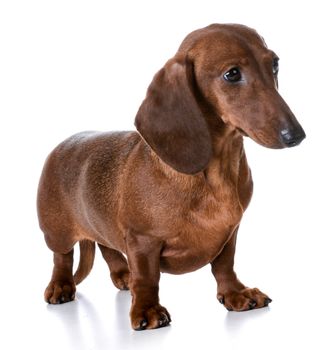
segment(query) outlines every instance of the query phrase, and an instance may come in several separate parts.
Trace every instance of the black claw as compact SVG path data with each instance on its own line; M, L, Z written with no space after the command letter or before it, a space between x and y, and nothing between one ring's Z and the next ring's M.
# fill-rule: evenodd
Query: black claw
M139 330L144 330L148 323L146 320L142 320L140 323L140 325L138 329Z
M268 306L268 304L272 302L272 299L268 298L266 298L264 302L264 306Z
M249 304L249 308L250 310L255 308L257 304L253 299Z
M170 321L169 317L167 316L169 315L163 314L160 319L159 322L159 327L166 326Z
M219 299L218 299L220 303L224 305L225 301L224 302L224 297L223 297Z
M165 315L167 319L168 323L170 323L172 321L170 316L167 312Z
M167 319L160 319L159 322L159 327L161 327L167 325L168 322Z

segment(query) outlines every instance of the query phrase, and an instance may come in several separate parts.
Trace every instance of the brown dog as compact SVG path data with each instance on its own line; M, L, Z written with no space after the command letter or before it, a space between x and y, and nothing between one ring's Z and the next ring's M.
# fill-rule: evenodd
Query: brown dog
M96 241L109 267L112 280L118 289L130 289L133 297L130 316L133 328L137 330L166 326L171 321L168 311L160 305L158 295L160 271L178 274L193 271L209 263L218 285L218 299L229 310L241 311L267 306L271 300L259 290L245 287L237 278L233 268L236 238L241 218L249 203L252 193L252 181L243 146L243 136L249 136L261 145L271 148L281 148L298 145L306 135L277 90L278 56L267 48L263 40L253 29L240 25L225 25L215 24L193 32L187 36L175 56L157 73L137 114L135 123L139 132L88 132L75 135L61 143L48 157L40 181L38 196L38 208L40 227L44 232L47 245L54 253L54 267L51 280L45 292L45 301L55 304L74 300L76 286L88 275L93 264ZM78 269L73 277L73 247L79 240L81 255Z

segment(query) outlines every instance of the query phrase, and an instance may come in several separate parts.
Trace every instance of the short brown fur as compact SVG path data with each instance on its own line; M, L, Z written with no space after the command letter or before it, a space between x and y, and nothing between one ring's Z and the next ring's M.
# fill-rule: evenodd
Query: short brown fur
M193 271L209 263L217 283L217 298L230 310L240 311L267 306L271 299L255 288L247 288L237 278L233 268L236 238L239 224L252 196L252 180L243 145L243 136L249 136L261 145L272 148L281 148L298 144L306 135L291 111L277 91L277 76L273 69L273 63L278 57L267 48L262 38L253 30L245 26L215 24L189 34L174 57L157 73L137 114L135 123L139 132L88 132L75 135L61 143L48 157L41 177L38 194L38 211L40 224L48 246L54 253L54 267L51 280L45 292L46 301L54 304L74 300L76 285L86 277L93 265L95 241L97 242L109 267L112 280L119 289L130 289L133 297L130 315L133 329L150 329L168 325L171 320L168 311L160 305L158 296L160 272L179 274ZM73 277L73 246L80 241L81 256L78 270ZM239 82L227 81L224 74L236 66L243 75Z

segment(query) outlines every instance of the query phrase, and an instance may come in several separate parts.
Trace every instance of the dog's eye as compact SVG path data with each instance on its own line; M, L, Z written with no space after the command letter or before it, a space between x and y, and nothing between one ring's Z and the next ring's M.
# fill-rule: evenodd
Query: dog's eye
M237 82L241 80L241 75L240 71L236 66L228 71L223 75L224 79L229 82Z
M272 70L274 75L277 75L279 70L279 60L278 58L274 58L272 65Z

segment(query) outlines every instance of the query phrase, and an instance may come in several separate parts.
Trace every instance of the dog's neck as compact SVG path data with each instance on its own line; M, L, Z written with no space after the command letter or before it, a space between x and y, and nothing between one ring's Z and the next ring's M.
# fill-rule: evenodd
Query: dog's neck
M243 152L243 137L236 129L216 119L210 123L209 128L212 140L212 157L207 167L204 171L205 176L210 185L216 187L222 186L224 183L228 182L232 185L237 186L241 156Z
M228 182L234 187L238 181L240 161L243 150L243 137L237 129L224 122L213 106L213 104L208 103L208 100L204 98L198 88L196 91L196 97L208 127L212 143L212 157L207 167L204 171L204 176L211 186L214 186L218 190L223 182Z

